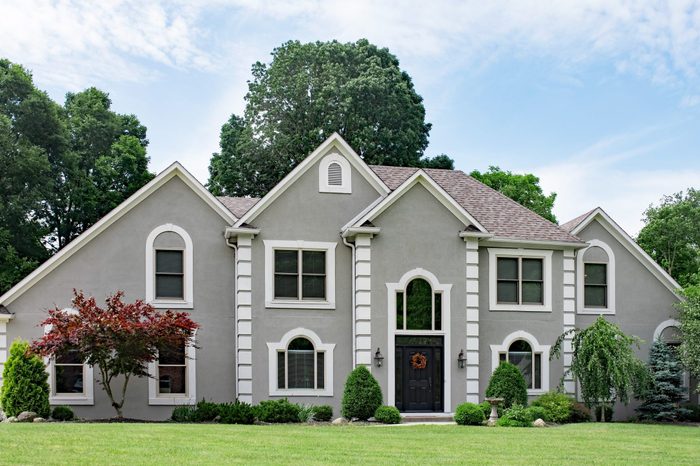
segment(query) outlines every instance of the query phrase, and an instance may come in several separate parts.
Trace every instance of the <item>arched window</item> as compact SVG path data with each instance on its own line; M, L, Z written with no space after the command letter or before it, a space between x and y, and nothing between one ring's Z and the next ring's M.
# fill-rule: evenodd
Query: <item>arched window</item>
M180 308L191 308L193 304L193 261L192 240L185 230L175 225L167 224L158 227L151 232L147 240L146 251L146 301L157 307Z
M396 295L396 330L442 330L442 292L434 292L429 282L422 278L414 278L407 285L405 290L398 291Z
M682 335L680 331L680 322L672 318L661 323L655 330L653 337L653 341L660 340L678 352L682 341ZM686 370L683 375L684 399L689 399L691 382L689 374Z
M319 164L319 192L324 193L351 193L351 166L347 159L338 153L330 153L323 158Z
M532 348L528 342L524 340L515 340L509 347L506 353L500 353L499 357L500 361L507 361L517 366L521 372L528 386L527 388L537 390L541 389L542 380L541 369L542 354L533 352Z
M614 314L615 310L615 260L613 251L607 244L599 240L591 240L587 249L578 252L577 264L578 284L578 308L580 313Z
M334 344L324 344L312 330L297 328L286 333L279 343L268 343L270 371L270 396L298 395L327 396L333 396L332 385L333 368L332 364Z
M492 370L495 370L500 363L507 361L517 366L526 381L529 394L536 394L545 392L549 390L549 357L550 345L540 345L532 335L523 331L516 331L506 337L502 345L491 345L492 357Z
M324 389L324 364L325 356L324 352L315 350L313 343L306 338L302 337L298 337L291 341L288 346L286 351L278 352L278 389Z

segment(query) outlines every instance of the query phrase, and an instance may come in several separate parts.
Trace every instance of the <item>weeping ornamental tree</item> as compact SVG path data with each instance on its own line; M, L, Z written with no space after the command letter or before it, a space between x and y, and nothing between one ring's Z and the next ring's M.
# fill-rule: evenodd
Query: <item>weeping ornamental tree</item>
M107 298L105 308L98 306L94 298L86 298L83 293L74 290L73 308L78 312L67 313L58 308L49 311L49 317L40 324L49 329L42 338L32 344L33 351L45 357L53 357L71 352L87 364L98 369L101 384L117 413L117 417L122 417L127 387L132 377L149 377L148 364L157 359L159 348L183 347L188 344L198 326L186 313L169 311L161 312L140 300L133 303L122 302L124 292L120 291ZM117 382L120 378L122 383L120 389Z
M645 364L635 356L633 346L639 347L641 341L638 337L625 335L618 326L605 320L601 315L593 324L585 329L573 329L560 335L551 350L551 358L559 358L565 337L573 335L572 345L573 355L571 366L567 373L573 374L580 384L582 400L589 407L601 405L601 421L605 420L605 404L618 400L627 404L631 393L642 391L649 382L649 374Z

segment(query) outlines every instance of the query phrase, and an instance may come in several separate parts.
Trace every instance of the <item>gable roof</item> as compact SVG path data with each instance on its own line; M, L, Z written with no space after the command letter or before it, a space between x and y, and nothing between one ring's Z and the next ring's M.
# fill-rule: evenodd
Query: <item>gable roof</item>
M439 185L433 178L429 177L423 169L418 169L408 178L388 195L373 203L347 224L343 229L362 226L369 222L371 222L414 186L419 184L426 188L429 192L467 227L474 226L479 232L488 233L485 227Z
M592 209L585 213L559 226L567 231L571 232L573 230L591 214L596 210Z
M230 211L238 218L240 218L256 204L260 201L261 198L245 197L217 196L217 199Z
M137 191L76 238L0 297L0 304L8 305L23 293L79 250L106 229L169 181L177 176L183 182L230 225L236 221L236 217L179 163L175 162Z
M368 166L338 133L334 133L298 165L258 202L248 210L241 217L234 226L238 227L251 222L263 211L279 197L290 186L298 179L332 148L338 150L350 163L377 191L380 195L384 195L388 194L390 190L384 183Z
M662 267L641 248L632 237L628 234L601 208L598 207L566 223L572 234L576 235L588 226L591 222L595 220L637 259L664 285L672 292L676 294L681 287Z
M579 246L583 242L559 226L547 220L499 192L491 188L459 170L433 169L421 169L481 225L496 238L529 241L548 241L570 243ZM406 167L376 166L369 166L392 191L396 189L419 170L418 168Z

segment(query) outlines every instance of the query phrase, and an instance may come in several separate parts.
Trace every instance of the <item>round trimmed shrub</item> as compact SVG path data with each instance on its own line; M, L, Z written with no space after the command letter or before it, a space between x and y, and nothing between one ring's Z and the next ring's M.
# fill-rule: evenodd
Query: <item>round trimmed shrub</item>
M574 403L573 398L566 394L557 392L550 392L541 396L532 402L531 405L544 408L546 417L541 418L546 422L559 423L564 423L568 422L572 415Z
M175 407L172 412L171 416L171 420L175 422L182 422L180 423L189 422L195 422L196 418L196 410L195 406L187 405L181 405Z
M194 421L199 422L210 422L214 420L219 414L219 405L215 403L206 401L203 399L195 405Z
M71 408L67 406L57 406L52 410L51 418L58 421L70 421L75 418L74 414Z
M29 343L18 339L13 342L10 349L10 354L5 364L3 374L3 384L0 390L0 404L6 416L16 416L25 411L35 412L39 417L48 418L51 412L49 401L48 373L46 371L45 365L41 358L31 353Z
M313 420L320 422L329 422L333 417L333 410L331 406L327 405L322 405L318 406L313 406Z
M342 416L350 420L357 419L365 421L374 415L377 408L381 406L383 397L380 386L376 380L365 366L360 365L351 372L346 381L341 407Z
M384 405L377 408L374 414L374 417L376 421L386 424L399 424L401 421L401 416L399 411L396 407L392 406L388 406Z
M473 403L465 402L457 406L454 418L455 422L460 425L480 425L486 420L483 410L481 406Z
M530 411L522 405L515 403L508 409L504 411L504 415L497 420L497 425L505 427L531 427L534 420Z
M527 405L527 385L519 369L514 365L508 362L502 362L493 373L490 379L488 387L486 391L486 397L504 398L502 406L509 409L513 404Z
M250 404L237 401L234 403L225 403L218 405L218 414L220 418L220 422L224 424L253 424L255 420L255 416L253 408Z
M267 423L299 423L301 407L299 405L291 403L285 398L285 399L262 401L258 406L254 408L254 413L259 421Z

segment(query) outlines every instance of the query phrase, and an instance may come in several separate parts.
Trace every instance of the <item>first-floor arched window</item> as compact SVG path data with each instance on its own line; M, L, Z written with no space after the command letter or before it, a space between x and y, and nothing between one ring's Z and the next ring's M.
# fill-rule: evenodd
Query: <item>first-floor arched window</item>
M324 389L324 376L325 354L323 351L317 351L311 341L303 337L297 337L291 341L285 351L279 351L277 355L278 385L278 389Z
M509 347L507 351L499 355L501 361L507 361L517 366L526 381L528 389L533 389L537 390L541 388L542 381L541 370L542 354L533 352L532 348L528 342L524 340L515 340Z

